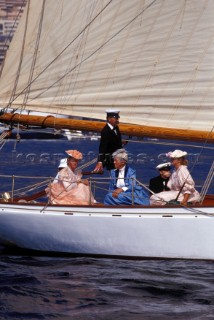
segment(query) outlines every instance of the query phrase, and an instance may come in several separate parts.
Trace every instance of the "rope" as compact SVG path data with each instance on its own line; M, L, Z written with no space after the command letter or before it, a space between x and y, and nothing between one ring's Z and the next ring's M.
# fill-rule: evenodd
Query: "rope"
M35 184L29 186L14 190L14 195L18 196L18 195L22 196L23 195L27 192L34 191L34 190L44 186L46 186L49 181L50 180L46 180L39 183Z
M201 188L203 189L202 194L202 199L204 200L206 193L212 181L214 175L213 170L214 170L213 168L214 164L212 164L212 165L209 172L204 184L205 185ZM206 145L209 138L209 137L213 131L214 127L214 126L213 126L208 135L205 141L204 142L204 143L198 156L195 161L195 162L192 167L190 171L191 172L198 161L204 149L205 145ZM186 180L188 178L187 176ZM201 199L200 201L202 201Z
M208 216L214 217L214 214L210 213L207 213L198 209L182 205L179 205L188 211L192 212L190 213L200 214Z
M1 144L0 151L1 151L7 141L8 140L5 140L0 143Z
M146 185L142 183L137 179L135 179L137 183L143 187L148 191L154 195L156 195L153 191L149 189ZM160 197L159 198L162 200Z
M22 196L26 194L26 192L29 192L34 191L34 190L44 186L47 186L47 184L49 181L50 180L45 180L45 181L25 187L18 189L13 190L14 195L18 196ZM12 193L12 191L7 191L8 193Z
M97 161L97 158L95 158L90 161L78 167L75 171L76 172L85 168L93 164Z
M7 130L3 132L0 136L0 143L8 136L10 135L11 131L7 131Z
M201 198L200 203L202 203L209 188L213 179L214 175L214 160L212 164L212 165L205 181L203 186L201 190L200 196Z
M16 90L18 83L19 78L21 70L22 63L24 54L25 41L26 39L27 27L29 15L29 10L30 2L28 2L27 9L27 16L25 24L25 28L23 36L23 40L22 45L20 59L18 68L14 85L10 99L8 104L5 108L7 111L8 107L10 107L12 103L15 99Z
M8 140L8 138L6 141L6 137L7 138L10 136L11 132L11 130L5 130L0 136L0 151L1 151L5 144Z
M30 179L48 179L51 177L41 176L36 176L38 177L32 176L20 176L12 175L14 176L8 175L0 175L1 178L10 178L14 177L15 178Z

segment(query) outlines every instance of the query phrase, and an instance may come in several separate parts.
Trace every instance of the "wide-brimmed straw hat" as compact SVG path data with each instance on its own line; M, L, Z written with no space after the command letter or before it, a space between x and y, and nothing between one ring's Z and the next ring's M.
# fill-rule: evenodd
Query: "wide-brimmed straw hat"
M80 160L83 158L83 157L82 153L76 150L67 150L65 151L68 155L69 156L75 159Z

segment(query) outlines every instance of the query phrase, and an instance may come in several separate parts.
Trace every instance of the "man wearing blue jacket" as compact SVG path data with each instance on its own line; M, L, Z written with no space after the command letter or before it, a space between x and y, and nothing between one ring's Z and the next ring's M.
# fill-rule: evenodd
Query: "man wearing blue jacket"
M147 193L143 190L141 186L136 186L136 171L128 166L127 163L128 159L128 155L125 149L120 149L113 153L113 156L115 169L111 171L110 180L109 193L105 196L104 203L106 205L149 205L149 197Z

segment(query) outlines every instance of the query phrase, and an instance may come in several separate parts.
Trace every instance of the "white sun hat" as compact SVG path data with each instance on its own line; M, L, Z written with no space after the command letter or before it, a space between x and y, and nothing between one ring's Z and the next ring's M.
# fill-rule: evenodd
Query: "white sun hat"
M174 150L173 152L169 152L167 155L168 157L173 158L179 158L184 157L188 154L187 153L186 151L178 150Z
M67 167L67 158L63 158L62 160L61 158L58 168L63 168Z

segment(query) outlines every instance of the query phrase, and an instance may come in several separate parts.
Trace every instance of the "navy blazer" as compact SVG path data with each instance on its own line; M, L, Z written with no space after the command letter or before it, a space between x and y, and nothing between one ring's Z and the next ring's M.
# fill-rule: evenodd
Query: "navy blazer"
M167 191L170 190L167 185L167 184L169 180L169 178L164 179L164 177L163 179L160 175L156 177L155 177L151 179L150 178L149 189L155 193L159 193L163 191Z
M116 126L115 131L116 129L116 133L110 128L108 124L107 123L103 129L102 128L101 134L101 138L99 148L99 154L98 161L101 161L104 167L106 166L107 169L110 170L114 168L114 165L112 157L112 153L116 151L118 149L122 148L122 143L121 134L118 126Z

